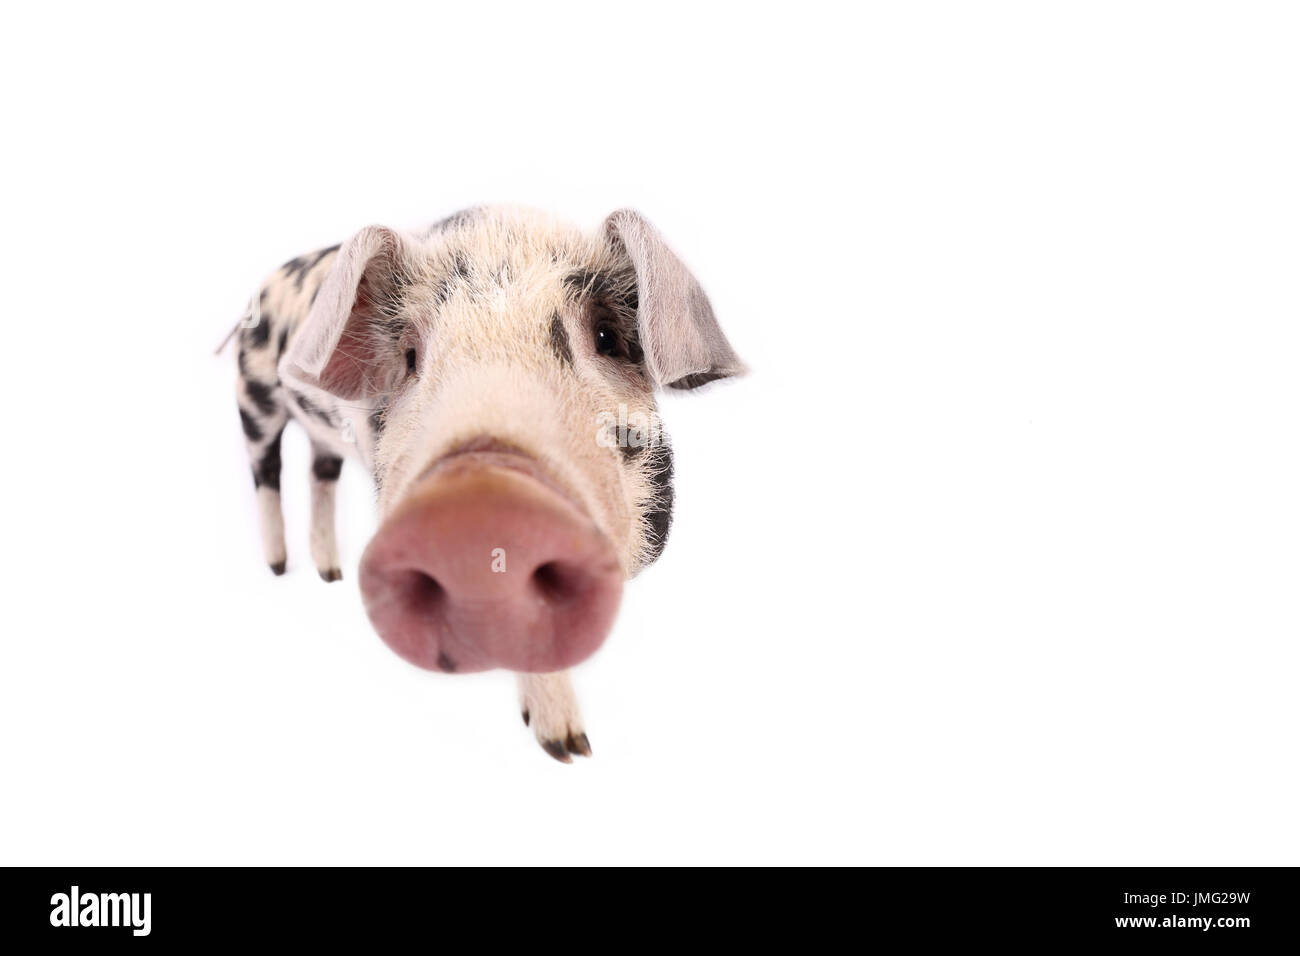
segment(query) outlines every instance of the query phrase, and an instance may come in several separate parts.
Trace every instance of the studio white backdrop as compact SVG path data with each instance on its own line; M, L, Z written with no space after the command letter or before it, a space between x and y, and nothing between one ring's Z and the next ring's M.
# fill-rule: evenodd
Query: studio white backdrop
M1296 864L1299 467L1297 451L1300 157L1296 15L1284 4L407 4L369 3L86 6L14 13L0 44L7 135L3 165L6 420L0 674L0 864L452 863ZM307 447L299 431L286 433L284 482L291 570L274 579L260 559L253 494L232 395L234 359L211 354L263 276L283 261L374 222L414 227L470 204L494 200L548 207L592 229L616 206L642 209L696 271L752 377L661 403L678 467L676 523L664 558L629 586L614 634L575 677L595 757L566 767L547 758L521 724L509 675L430 675L402 663L370 630L356 588L356 563L375 522L373 489L358 464L345 465L339 511L344 584L323 585L307 556Z

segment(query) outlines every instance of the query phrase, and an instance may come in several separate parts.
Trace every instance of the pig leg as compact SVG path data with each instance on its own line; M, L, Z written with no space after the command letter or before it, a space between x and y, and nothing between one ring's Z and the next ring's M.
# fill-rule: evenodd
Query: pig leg
M335 497L337 482L342 466L342 459L313 443L312 450L311 504L312 508L311 541L312 556L321 578L327 582L341 580L335 530Z
M287 565L280 491L281 437L288 416L286 409L266 393L258 390L257 385L241 379L238 390L240 415L247 443L258 502L264 559L276 575L283 574Z
M525 724L531 726L538 741L546 752L561 762L571 763L573 754L591 756L592 752L587 736L584 731L576 697L567 671L546 674L528 673L517 674L522 715Z

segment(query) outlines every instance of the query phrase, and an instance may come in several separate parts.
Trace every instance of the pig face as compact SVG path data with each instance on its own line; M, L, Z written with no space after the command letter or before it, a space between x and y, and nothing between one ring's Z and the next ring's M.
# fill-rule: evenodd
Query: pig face
M656 387L691 388L743 371L697 282L641 215L617 211L591 236L546 216L519 209L493 208L464 212L418 235L377 226L364 229L323 262L309 310L278 363L278 374L297 405L335 415L376 477L381 523L361 562L361 590L373 625L396 652L418 666L460 672L502 667L521 672L555 672L581 661L598 647L612 624L624 579L658 557L666 542L672 507L672 457L653 401Z

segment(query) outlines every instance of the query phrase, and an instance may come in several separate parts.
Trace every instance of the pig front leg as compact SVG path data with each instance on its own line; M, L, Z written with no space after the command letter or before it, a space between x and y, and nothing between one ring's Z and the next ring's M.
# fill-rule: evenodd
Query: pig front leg
M572 755L591 756L592 750L583 726L577 700L568 672L563 671L552 673L523 673L517 674L523 723L530 726L543 749L555 759L565 763L572 763Z

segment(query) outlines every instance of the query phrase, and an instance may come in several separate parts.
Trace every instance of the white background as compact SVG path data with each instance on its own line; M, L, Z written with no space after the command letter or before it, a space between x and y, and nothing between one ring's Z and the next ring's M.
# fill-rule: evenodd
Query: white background
M795 5L366 3L87 7L8 13L2 46L5 453L0 678L0 863L448 863L1297 864L1296 761L1300 462L1296 435L1300 223L1299 32L1285 5L1176 3ZM590 228L622 204L644 210L698 273L752 378L662 403L677 451L679 504L667 554L628 589L615 633L576 679L596 757L565 767L546 757L520 722L509 675L442 677L403 665L369 629L356 590L356 562L374 524L373 493L359 466L345 466L341 509L344 585L322 585L307 556L305 440L291 430L284 454L291 573L276 580L260 561L253 493L232 397L233 357L210 355L265 273L373 221L411 227L485 200L549 207Z

